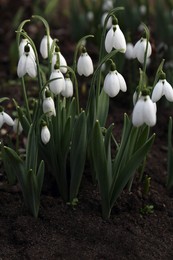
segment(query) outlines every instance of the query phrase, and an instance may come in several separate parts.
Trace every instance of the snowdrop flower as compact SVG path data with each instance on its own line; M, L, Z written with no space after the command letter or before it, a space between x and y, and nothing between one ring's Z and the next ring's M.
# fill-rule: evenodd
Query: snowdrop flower
M149 126L151 127L155 125L156 123L156 103L152 103L154 102L151 100L149 95L141 95L135 105L133 111L132 118L132 122L134 126L138 127L144 124L145 123Z
M61 93L64 97L68 98L73 96L73 84L68 74L67 74L65 78L65 88Z
M47 144L49 142L50 138L51 137L50 132L47 126L47 125L44 124L42 127L41 132L41 139L44 144Z
M50 80L53 80L49 83L50 89L55 95L56 95L60 94L65 88L65 82L64 77L62 73L59 68L55 68L54 72L53 70L50 76Z
M0 129L4 123L5 123L10 126L13 126L14 124L14 122L12 118L5 112L4 112L2 107L0 107Z
M61 67L63 66L67 66L67 63L64 57L61 53L59 47L57 47L56 46L55 51L52 57L52 72L54 69L54 67L57 62L58 59L59 61L60 70L62 73L66 73L67 71L67 67Z
M112 50L114 48L120 51L121 52L125 53L126 51L126 41L124 35L121 30L118 24L117 23L117 19L115 19L114 18L113 23L112 27L109 30L106 35L105 42L105 48L108 53L110 53Z
M125 57L128 59L134 59L134 48L133 44L129 42L129 44L128 42L126 48Z
M52 40L51 36L44 35L44 36L41 41L40 48L40 52L42 56L44 59L48 58L48 38L49 40L49 49L50 49L53 42L53 38Z
M27 74L31 77L36 77L37 73L37 69L35 59L34 60L33 56L30 51L30 46L28 45L27 44L24 48L24 52L20 58L18 63L17 72L19 78L23 77L26 73Z
M137 58L140 63L144 63L145 55L145 53L147 45L147 40L146 38L142 38L135 44L134 49L134 58ZM148 46L147 51L146 58L149 58L152 52L151 46L150 42L148 42Z
M16 134L20 135L23 130L22 126L18 118L16 118L15 117L13 126L13 130Z
M77 65L77 71L80 76L83 75L87 77L92 74L94 70L93 65L93 63L91 58L86 51L85 47L84 46L81 54L78 60Z
M46 95L45 99L43 101L43 112L50 117L53 115L54 116L56 116L56 113L54 101L51 96L49 91L46 91L45 95Z
M117 70L113 69L113 70L111 69L109 73L106 76L104 80L103 87L104 91L108 94L109 97L114 97L118 94L120 90L126 93L127 87L126 83L123 77Z
M103 14L101 18L101 24L103 28L105 21L105 20L108 14L108 12L107 12L103 13ZM108 20L107 25L106 23L106 28L109 29L111 28L112 24L112 18L111 16Z
M159 80L155 86L152 93L152 97L151 97L153 102L156 102L161 99L162 96L165 95L166 99L171 102L173 102L173 89L172 87L165 78L165 76L163 73L163 79L159 79Z
M25 46L28 45L29 45L30 49L30 53L33 57L35 60L35 55L34 51L32 47L29 43L28 39L24 38L23 38L20 43L19 46L19 55L20 57L24 54L25 50Z

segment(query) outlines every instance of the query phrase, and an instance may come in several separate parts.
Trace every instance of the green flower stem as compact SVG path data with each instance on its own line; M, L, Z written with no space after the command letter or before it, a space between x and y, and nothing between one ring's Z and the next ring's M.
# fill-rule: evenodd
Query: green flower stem
M143 22L142 26L143 25L146 36L147 42L145 53L144 58L143 70L144 74L146 73L147 59L148 44L149 44L150 33L148 28Z
M21 80L22 87L24 100L26 111L27 117L30 123L32 122L30 111L28 101L26 90L25 84L24 77L22 77Z

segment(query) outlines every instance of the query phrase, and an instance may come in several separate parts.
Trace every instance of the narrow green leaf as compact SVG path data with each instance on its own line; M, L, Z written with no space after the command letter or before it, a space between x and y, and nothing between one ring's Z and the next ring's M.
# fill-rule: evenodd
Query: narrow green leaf
M83 174L86 157L87 137L87 128L86 115L84 111L82 111L76 121L73 132L71 149L70 152L70 168L71 172L70 189L70 201L74 201L72 200L77 196L82 177L82 173Z
M40 163L37 173L37 180L38 192L38 196L40 196L43 183L44 175L45 168L43 159Z
M105 92L103 89L102 90L99 96L97 111L97 118L99 121L101 126L104 126L106 122L108 114L109 106L109 97Z

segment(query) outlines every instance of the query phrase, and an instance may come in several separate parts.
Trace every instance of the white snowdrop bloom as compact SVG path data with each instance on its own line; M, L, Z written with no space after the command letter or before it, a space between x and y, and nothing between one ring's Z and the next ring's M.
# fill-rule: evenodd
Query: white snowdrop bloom
M91 22L92 21L94 20L94 13L92 11L88 11L86 15L87 16L87 20Z
M48 58L48 36L46 35L44 35L41 41L40 46L40 52L42 56L44 59ZM49 36L49 47L50 49L53 42L53 38L52 40L51 36Z
M51 96L46 97L43 101L43 112L49 116L50 118L53 114L53 116L56 116L56 113L54 101Z
M156 102L161 99L162 96L165 95L166 99L171 102L173 102L173 89L171 85L170 85L166 79L160 79L155 86L152 93L152 97L151 97L153 102Z
M35 60L35 55L34 51L32 47L29 43L28 39L24 38L23 38L20 43L19 46L19 55L20 57L24 54L25 50L25 46L28 45L29 45L30 49L30 53L33 57Z
M44 144L47 144L49 142L50 138L51 137L50 132L47 126L48 125L44 125L43 127L42 125L41 134L41 139Z
M53 71L52 72L50 76L50 80L53 80L49 83L50 89L55 95L56 95L60 94L65 88L65 82L64 77L61 71L59 70L61 69L56 69Z
M106 76L104 80L103 87L104 91L108 94L109 97L114 97L118 94L120 90L126 93L127 87L126 83L122 75L116 70L113 71L110 71Z
M105 12L106 11L113 9L113 2L111 0L108 0L104 1L102 8Z
M156 103L152 103L154 102L151 100L149 95L145 96L141 96L136 103L133 110L132 118L132 122L134 126L138 127L144 124L145 123L149 126L151 127L155 125L156 123Z
M59 63L60 69L60 70L62 73L66 73L67 71L67 67L63 67L68 65L67 64L67 63L64 57L61 53L60 51L56 52L55 52L52 57L52 72L54 69L54 67L57 61L57 55L59 55L59 61L60 65Z
M64 97L68 98L73 96L73 84L70 78L68 77L66 77L65 80L65 88L61 93Z
M105 20L108 14L108 12L107 12L103 13L103 14L101 18L101 24L103 28L105 21ZM111 16L108 20L107 25L106 23L106 28L109 29L111 28L112 24L112 18Z
M129 42L129 44L128 42L126 48L125 57L128 59L134 59L134 48L133 44Z
M91 58L88 54L87 52L82 52L78 60L77 65L77 71L80 76L83 75L87 77L92 74L94 70L93 65L92 59Z
M16 118L15 117L13 126L13 130L16 134L20 135L23 130L22 126L18 118Z
M126 41L124 35L121 30L118 24L114 25L112 25L112 26L109 30L106 35L105 42L105 48L108 53L110 53L112 50L114 48L124 53L126 52Z
M134 49L134 58L137 58L140 63L144 63L145 53L147 45L147 40L146 38L142 38L135 44ZM148 42L148 45L146 58L149 58L152 52L152 50L150 42Z
M14 125L14 121L13 120L6 112L2 111L0 113L0 129L4 123L5 123L10 126L13 126Z
M33 56L30 52L30 48L27 44L25 47L25 51L20 58L18 64L17 69L17 73L19 78L23 77L26 73L27 74L31 77L33 78L36 77L37 73L37 68L35 60L33 57Z
M147 9L146 5L140 5L139 7L139 11L141 15L145 15L147 11Z

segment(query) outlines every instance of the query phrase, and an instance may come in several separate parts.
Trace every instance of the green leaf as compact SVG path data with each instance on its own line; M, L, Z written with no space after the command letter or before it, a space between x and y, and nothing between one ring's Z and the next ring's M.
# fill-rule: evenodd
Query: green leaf
M115 183L113 183L113 185L111 188L109 196L110 196L110 203L112 209L114 203L120 194L130 178L134 173L134 172L139 166L142 160L144 159L152 145L154 140L155 134L153 134L148 140L148 141L141 146L131 157L124 166L119 173Z
M109 106L109 97L105 92L103 89L102 90L99 96L97 111L97 118L99 121L101 126L104 126L106 122L108 114Z
M40 163L37 173L37 179L38 193L39 197L40 196L43 183L44 175L45 168L43 159Z
M28 172L31 168L35 173L37 171L37 167L38 153L38 139L37 141L35 130L36 132L34 125L31 124L28 136L26 151L26 169Z
M93 131L92 142L92 146L93 162L95 170L97 175L100 193L101 193L102 213L104 218L107 218L109 214L110 207L109 200L109 183L107 170L108 170L107 164L107 160L106 156L104 140L99 122L100 121L96 121Z
M70 168L71 172L70 189L70 201L74 201L72 200L77 196L84 168L86 156L87 138L87 130L86 115L84 111L82 111L78 118L76 120L74 127L72 139L72 143L70 153Z

